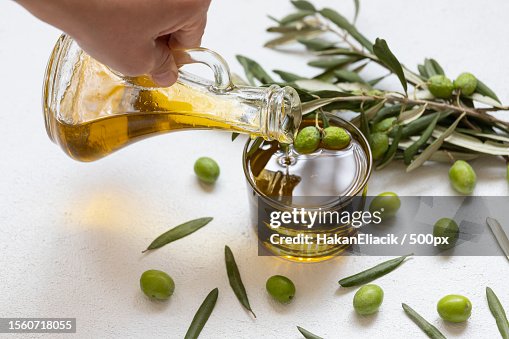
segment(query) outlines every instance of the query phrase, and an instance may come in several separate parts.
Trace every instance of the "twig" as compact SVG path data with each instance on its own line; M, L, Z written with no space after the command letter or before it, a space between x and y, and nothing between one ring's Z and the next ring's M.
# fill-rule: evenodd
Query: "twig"
M348 34L344 33L345 32L342 33L334 29L327 25L326 26L327 31L331 32L331 33L335 34L341 38L343 42L344 42L353 50L358 53L363 54L363 51L356 46L351 42L350 42L348 38Z
M469 116L474 117L485 122L496 123L500 124L509 128L509 122L500 120L493 116L483 112L480 112L475 109L465 107L461 107L451 104L432 101L419 99L412 99L402 96L402 97L393 95L377 96L362 95L360 96L338 97L336 101L340 102L345 101L356 101L367 102L386 99L390 103L401 103L408 106L421 105L427 105L430 107L440 111L445 111L450 110L460 114L464 111Z

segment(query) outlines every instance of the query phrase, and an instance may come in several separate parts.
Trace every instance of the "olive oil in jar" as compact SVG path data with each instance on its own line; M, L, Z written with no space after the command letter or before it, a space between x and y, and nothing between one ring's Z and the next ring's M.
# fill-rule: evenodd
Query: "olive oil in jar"
M270 212L275 211L280 212L303 208L309 211L329 211L358 210L363 208L366 185L371 172L371 157L368 144L360 131L348 122L331 115L329 121L331 125L344 128L351 135L351 142L346 148L339 150L320 148L309 154L299 154L290 146L281 147L279 143L265 141L260 144L247 142L244 154L244 170L247 179L252 221L257 231L260 243L260 254L268 253L280 256L290 260L302 262L315 262L325 260L345 251L349 246L343 245L319 243L315 240L308 244L296 243L273 243L270 236L276 234L280 237L288 237L309 236L316 240L317 235L338 236L344 237L355 235L356 229L349 224L322 224L317 228L308 229L300 225L290 223L274 228L270 228ZM301 123L301 128L315 124L315 119L306 119ZM357 195L361 199L352 199Z

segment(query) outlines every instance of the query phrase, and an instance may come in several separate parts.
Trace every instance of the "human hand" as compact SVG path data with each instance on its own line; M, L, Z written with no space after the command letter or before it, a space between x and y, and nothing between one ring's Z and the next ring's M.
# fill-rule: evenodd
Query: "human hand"
M206 23L206 18L210 0L19 0L20 4L42 20L54 25L73 37L88 54L117 71L128 76L136 76L147 74L160 86L169 86L177 80L178 70L171 49L199 47Z

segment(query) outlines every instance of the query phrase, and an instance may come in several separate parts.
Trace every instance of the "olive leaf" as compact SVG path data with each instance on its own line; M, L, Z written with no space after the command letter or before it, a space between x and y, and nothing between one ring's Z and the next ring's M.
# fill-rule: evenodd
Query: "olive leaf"
M428 79L430 77L424 65L419 64L417 67L420 75L426 79Z
M307 11L311 11L315 12L316 10L316 9L313 4L307 1L303 0L292 0L291 3L298 9Z
M261 66L255 61L251 59L241 55L237 55L236 57L239 62L243 67L248 81L251 85L255 85L254 79L259 80L262 84L273 83L275 82Z
M314 51L320 51L332 48L335 46L335 43L319 38L310 39L306 39L298 38L297 41L303 45L309 50Z
M303 27L295 25L293 26L272 26L267 28L266 31L272 33L288 33L301 31L303 28Z
M354 0L355 13L354 16L354 23L356 22L359 14L360 8L360 0Z
M489 96L482 95L478 93L475 93L468 97L474 101L488 105L494 107L501 109L507 109L507 106L502 106L498 100L496 100Z
M452 134L457 126L461 120L467 113L462 113L450 127L446 129L443 133L438 136L435 141L434 141L407 167L406 171L409 172L419 167L432 156L432 154L436 152L441 146L444 141Z
M343 82L339 82L334 84L316 79L307 80L307 79L295 80L292 85L300 89L311 92L315 96L311 100L315 99L318 97L323 98L327 97L328 98L341 96L339 97L351 95L345 92L351 92L356 90L363 91L367 91L371 89L369 85L360 83ZM306 99L304 102L310 100Z
M334 68L328 69L323 72L319 74L312 78L314 79L326 82L334 83L336 80L335 74L334 73L335 69Z
M282 80L288 82L292 82L298 80L305 79L305 77L300 76L296 74L280 70L273 70L273 72L277 74Z
M246 154L246 158L250 158L258 149L261 145L263 143L264 139L260 137L257 137L253 142L250 148Z
M383 76L378 77L368 81L366 83L371 86L376 86L378 83L386 78L390 75L390 73Z
M445 75L445 73L442 67L441 66L435 59L431 58L430 57L429 61L433 67L435 71L435 73L441 75Z
M509 137L497 134L486 133L474 131L466 129L462 129L458 128L455 130L461 133L469 134L476 137L490 139L504 142L509 143Z
M396 74L400 81L404 89L405 93L407 92L407 81L404 74L402 67L400 63L391 51L388 46L385 40L378 38L373 46L373 51L375 54L384 65L394 73Z
M391 105L385 106L379 110L373 118L372 121L375 124L385 119L385 118L392 117L398 115L401 111L403 109L401 104L394 104L396 105Z
M294 88L294 89L298 94L300 98L301 102L305 102L313 100L317 98L318 97L306 89L300 88L295 84L295 83L301 81L301 80L297 80L296 82L292 84L292 85ZM306 80L302 80L303 81L308 81Z
M244 80L241 76L236 73L232 72L231 75L231 79L234 85L246 86L249 85L246 80Z
M280 20L279 20L276 18L270 15L267 15L268 18L278 24L280 24Z
M465 148L474 151L492 155L502 155L509 156L509 146L502 144L492 144L484 143L480 140L474 137L463 134L455 131L453 132L447 137L446 142L451 144ZM442 127L437 127L433 133L434 137L439 137L446 129Z
M338 79L343 80L349 82L357 82L361 83L365 81L359 76L359 74L353 71L343 70L339 69L334 71L334 74Z
M319 99L316 99L312 101L308 102L302 104L302 114L304 115L313 112L317 109L325 106L329 104L337 101L341 99L339 98L323 98Z
M418 90L408 95L413 97L417 100L427 100L432 101L436 98L426 89L422 90Z
M383 109L386 102L384 99L368 109L362 114L358 116L351 120L351 123L357 126L358 126L361 121L363 114L365 117L368 122L372 120L377 114L379 112Z
M307 339L323 339L323 338L314 334L299 326L297 326L297 328L302 335Z
M256 316L251 307L248 298L244 285L241 278L240 273L233 254L231 250L228 246L225 246L225 260L228 278L231 286L237 298L244 308L251 312L251 313L256 319Z
M369 145L372 145L372 138L370 128L366 114L364 111L365 110L361 110L360 115L360 126L358 126L361 131L367 140ZM358 125L356 124L355 124L356 126Z
M438 75L437 74L433 65L433 64L430 63L429 59L425 59L424 63L424 67L428 76L428 77L432 77L436 75Z
M444 119L452 113L451 111L447 111L443 112L437 112L426 115L419 118L405 126L404 126L402 134L402 138L405 139L413 135L417 134L426 128L434 119L438 115L440 120Z
M268 48L272 48L295 41L300 38L300 39L308 37L312 37L320 34L322 31L321 29L313 28L304 28L306 29L292 31L285 33L279 37L266 42L264 46Z
M473 160L479 157L481 155L478 153L474 153L458 152L443 150L439 150L435 152L434 152L428 160L440 162L451 163L455 162L457 160L464 160L466 161Z
M443 69L440 65L436 60L431 58L431 59L426 58L424 61L424 65L422 67L424 68L424 72L418 71L422 74L421 75L424 73L426 78L433 77L431 76L438 75L445 75L445 73Z
M486 287L486 295L488 303L489 308L492 315L495 318L497 326L501 335L503 339L509 339L509 322L505 311L500 301L497 296L491 288Z
M350 57L332 58L324 58L313 60L309 62L308 61L308 65L313 67L327 69L336 68L347 65L360 59L359 57L351 56Z
M209 223L214 218L210 217L195 219L179 225L160 235L148 246L146 250L142 251L143 254L147 251L159 248L167 244L182 238L195 232Z
M423 79L418 75L407 68L403 65L401 65L403 70L404 75L407 81L413 85L415 85L414 86L422 83L423 81Z
M206 297L193 318L189 328L185 335L184 339L197 339L202 330L209 318L216 304L218 296L218 288L214 288Z
M363 91L365 92L371 90L371 88L368 83L348 82L339 82L335 83L335 85L338 89L340 91L344 92Z
M347 101L347 99L345 99L348 95L342 96L344 97L339 96L340 93L338 91L338 97L328 98L322 98L313 100L302 104L302 115L307 114L312 112L320 108L328 105L335 102L343 101Z
M404 124L408 124L417 119L425 112L427 108L427 104L426 104L422 106L417 106L414 108L410 110L405 111L400 114L397 121Z
M490 97L491 98L495 100L500 104L501 103L498 97L497 96L488 86L478 79L477 78L477 83L476 92L484 96Z
M329 50L319 51L315 52L316 55L321 56L341 55L356 56L360 58L366 59L370 59L374 61L378 60L376 56L371 54L367 54L354 50L338 47L339 48L327 49Z
M319 114L320 118L321 119L323 124L323 128L327 128L330 127L329 119L326 114L323 110L319 110Z
M365 67L371 63L371 61L369 60L364 62L363 62L358 65L354 68L351 70L356 73L360 73Z
M413 157L423 145L425 145L427 142L432 136L433 131L438 121L439 117L439 115L437 115L424 131L418 140L417 140L409 147L404 151L404 162L408 165L412 161Z
M314 11L304 10L303 10L288 15L279 20L280 25L287 25L294 22L298 21L314 13Z
M496 122L493 127L494 127L508 134L509 134L509 126L506 126L508 125L501 123L503 122Z
M336 11L330 8L325 8L319 12L321 15L329 20L339 27L347 32L356 40L369 51L373 53L373 47L372 43L357 30L353 25L348 22L349 21Z
M446 339L446 337L434 326L426 320L415 311L411 307L404 303L402 303L402 308L403 306L404 311L411 320L430 338L435 339Z
M380 263L372 267L360 272L350 276L343 278L337 282L343 287L352 287L356 286L363 285L381 277L393 271L401 265L408 257L413 255L413 253L391 259Z
M312 92L323 91L325 91L323 90L340 92L339 88L335 85L330 83L314 79L310 80L302 79L303 80L298 80L294 82L295 83L293 84L299 88ZM335 94L332 96L336 96Z

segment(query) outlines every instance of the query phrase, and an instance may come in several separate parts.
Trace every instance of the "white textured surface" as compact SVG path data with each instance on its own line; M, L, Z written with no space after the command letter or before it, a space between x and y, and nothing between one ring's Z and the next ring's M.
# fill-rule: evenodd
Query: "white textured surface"
M454 258L416 257L393 273L376 281L385 289L385 301L378 315L366 318L356 316L351 306L354 289L338 290L336 280L379 262L381 257L346 257L319 264L305 265L257 256L255 235L248 227L248 210L240 158L243 141L230 142L229 134L214 132L193 132L169 134L139 143L97 162L84 164L70 160L46 137L40 106L41 82L46 61L58 32L32 18L12 1L0 1L0 97L3 103L0 118L0 228L0 317L77 317L79 338L110 337L182 337L202 299L213 287L219 287L220 293L216 308L202 333L203 338L300 338L294 325L300 325L323 336L333 338L425 338L424 334L403 314L399 303L407 302L451 337L495 338L499 334L485 302L484 287L490 285L509 309L508 275L509 266L505 258L458 257ZM507 55L509 2L501 0L488 2L470 1L365 0L362 4L359 27L370 38L385 37L402 62L413 66L425 56L437 58L453 77L463 70L472 71L488 83L505 102L509 102ZM279 17L290 11L287 1L216 0L212 5L204 45L220 52L236 71L241 71L233 56L238 52L253 57L270 69L281 68L302 73L303 60L296 56L279 54L261 47L268 38L266 12ZM452 195L447 179L447 166L434 164L405 175L399 164L374 175L370 184L371 194L391 189L399 194ZM146 256L139 253L153 238L171 225L206 215L215 216L214 222L194 235ZM148 268L164 269L176 280L176 292L168 303L151 303L139 292L139 275ZM223 260L223 248L226 243L234 250L253 307L258 317L255 321L242 309L228 285ZM447 293L465 294L473 303L473 317L464 325L447 325L438 319L434 303ZM503 161L481 159L473 163L479 178L476 195L508 195ZM265 279L275 273L288 275L297 285L297 297L291 305L282 306L270 301L264 290ZM221 178L213 191L204 191L196 181L192 169L194 160L201 155L213 156L221 164ZM349 1L327 1L347 13L353 11Z

